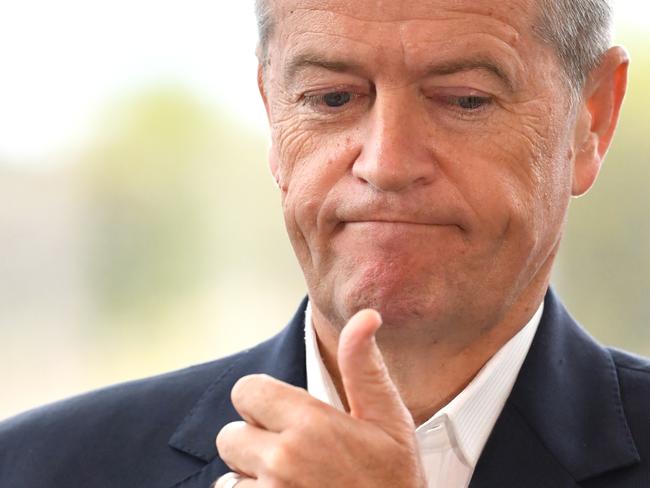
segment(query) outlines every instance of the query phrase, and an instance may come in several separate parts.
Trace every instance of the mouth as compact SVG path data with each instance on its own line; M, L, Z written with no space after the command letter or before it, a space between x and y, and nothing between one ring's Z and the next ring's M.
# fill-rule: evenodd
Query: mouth
M362 234L382 241L386 238L392 239L399 239L406 236L428 239L437 234L443 233L463 231L462 227L456 224L438 223L423 222L407 220L396 220L368 219L366 220L354 220L341 222L339 227L341 231L348 229L358 234Z
M355 225L397 227L410 227L431 228L454 227L460 230L463 230L461 226L457 224L446 223L424 222L410 220L378 219L365 219L363 220L349 220L341 222L343 224L347 226L351 225Z
M367 198L360 196L354 201L338 201L332 212L324 212L322 215L330 220L330 225L337 227L364 227L377 229L399 229L412 232L417 229L426 230L454 229L463 233L469 232L470 222L466 212L461 205L454 202L432 202L428 200L412 198L389 199Z
M390 224L398 224L421 225L446 225L427 222L422 222L413 220L409 220L403 219L404 220L392 219L387 219L371 218L367 219L350 220L346 223L367 223Z

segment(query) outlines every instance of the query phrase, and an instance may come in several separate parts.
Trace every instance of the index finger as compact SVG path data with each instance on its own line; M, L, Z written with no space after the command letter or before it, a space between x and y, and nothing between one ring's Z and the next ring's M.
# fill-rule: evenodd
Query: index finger
M309 410L316 410L321 402L310 395L306 390L286 383L264 374L255 374L240 378L233 387L231 395L233 405L245 421L270 431L279 433L296 423L296 419L303 418Z

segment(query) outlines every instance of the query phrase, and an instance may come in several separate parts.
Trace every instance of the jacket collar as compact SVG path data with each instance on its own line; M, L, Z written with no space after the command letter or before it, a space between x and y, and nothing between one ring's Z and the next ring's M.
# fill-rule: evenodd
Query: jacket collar
M175 487L208 487L218 476L230 470L217 456L215 442L217 433L227 424L242 419L231 404L230 393L236 381L243 376L258 373L264 373L293 385L306 388L304 329L304 313L307 301L306 297L294 316L286 327L277 335L253 348L223 360L228 366L205 392L185 418L170 439L169 445L173 448L209 463L199 472L193 473L187 478L172 486Z
M571 318L553 291L549 289L545 301L544 314L530 350L511 393L480 458L470 486L476 488L492 486L567 487L609 471L638 463L640 459L624 415L616 367L609 352L598 344Z
M479 459L470 487L479 488L501 486L552 487L556 488L576 486L577 482L639 462L639 457L623 412L616 369L610 354L575 323L553 292L549 290L545 299L544 312L537 333L508 400ZM173 486L178 488L207 487L219 476L230 469L216 456L215 439L223 425L241 419L230 402L230 391L237 379L248 374L265 373L296 386L306 388L304 325L305 299L286 328L275 337L228 360L230 364L206 391L170 439L169 446L209 463L203 469Z

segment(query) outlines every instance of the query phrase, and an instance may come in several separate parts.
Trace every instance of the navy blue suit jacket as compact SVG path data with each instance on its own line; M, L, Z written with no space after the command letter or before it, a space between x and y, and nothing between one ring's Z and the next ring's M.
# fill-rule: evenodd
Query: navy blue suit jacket
M153 378L115 386L40 408L0 423L0 488L69 488L80 487L115 488L206 488L228 469L216 454L215 435L226 423L240 419L231 404L229 392L237 379L250 373L263 372L295 385L306 387L303 322L304 304L281 334L247 351L209 363ZM480 458L470 486L476 488L650 487L650 363L645 359L599 346L575 323L552 292L548 292L539 329L513 389Z

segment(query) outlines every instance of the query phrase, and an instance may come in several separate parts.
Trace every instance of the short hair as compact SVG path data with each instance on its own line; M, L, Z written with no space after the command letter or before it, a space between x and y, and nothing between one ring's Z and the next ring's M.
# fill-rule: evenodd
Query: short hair
M273 31L274 23L272 9L269 3L269 0L255 0L255 12L257 21L258 35L257 55L261 64L265 64L268 60L268 47Z
M575 95L579 95L590 72L598 65L603 54L608 50L612 43L613 19L611 0L542 0L534 30L540 39L554 48L566 75L567 80Z
M597 66L603 53L611 46L613 17L610 0L540 0L538 16L534 29L535 33L541 40L554 48L566 75L567 82L574 96L579 96L589 73ZM259 36L257 53L260 61L264 66L268 61L268 45L273 34L274 22L270 0L255 0L255 7Z

